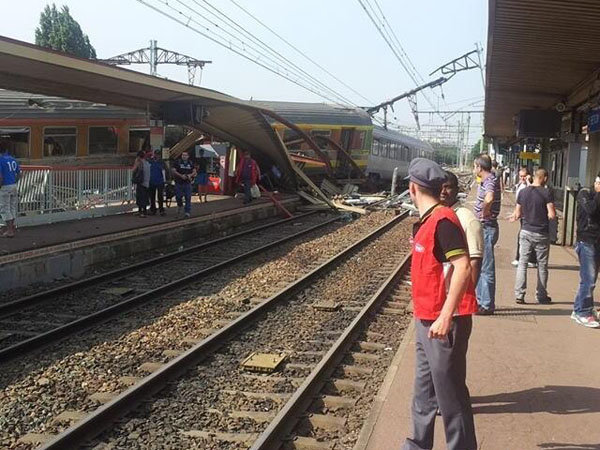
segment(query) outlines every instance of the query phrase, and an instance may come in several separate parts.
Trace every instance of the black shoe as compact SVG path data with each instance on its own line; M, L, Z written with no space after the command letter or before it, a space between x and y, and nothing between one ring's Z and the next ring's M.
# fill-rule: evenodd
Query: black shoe
M539 299L537 300L539 304L551 304L552 302L551 296L550 298L549 296L544 299Z
M162 211L160 211L160 216L165 216L166 214L164 210Z
M483 307L479 307L477 313L475 314L485 316L494 314L494 310L482 308Z
M156 214L156 211L150 211L148 215L153 216L157 215Z
M518 304L525 304L525 300L522 298L518 298L514 300L516 301L515 302Z

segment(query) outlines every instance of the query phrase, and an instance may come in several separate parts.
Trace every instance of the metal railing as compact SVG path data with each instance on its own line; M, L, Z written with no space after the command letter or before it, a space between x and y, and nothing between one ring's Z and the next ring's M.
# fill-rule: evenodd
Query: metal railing
M16 222L23 224L45 223L56 220L67 220L89 215L89 210L102 208L106 211L96 211L97 215L111 214L109 210L131 203L135 197L134 186L131 181L132 168L122 166L62 166L58 167L40 166L23 166L20 180L18 184L19 200L19 217ZM35 216L44 216L43 220L36 220Z

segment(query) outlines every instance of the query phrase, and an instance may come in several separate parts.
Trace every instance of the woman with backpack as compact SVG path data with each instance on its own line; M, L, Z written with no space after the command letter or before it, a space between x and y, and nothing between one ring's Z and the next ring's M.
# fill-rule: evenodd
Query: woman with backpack
M146 154L143 150L138 152L133 168L132 180L136 187L136 204L138 207L138 217L146 217L146 212L149 202L149 196L148 191L150 183L150 172L151 174L150 163L147 161Z

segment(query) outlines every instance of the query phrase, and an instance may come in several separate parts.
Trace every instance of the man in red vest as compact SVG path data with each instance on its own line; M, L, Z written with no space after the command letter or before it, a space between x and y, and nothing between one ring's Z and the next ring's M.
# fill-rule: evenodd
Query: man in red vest
M434 426L438 406L444 423L448 450L476 450L477 446L470 397L466 382L466 354L472 327L472 316L477 310L477 305L466 240L459 221L453 210L439 203L440 192L447 175L435 162L422 158L412 160L409 169L409 191L412 199L419 211L420 219L414 226L411 268L412 292L416 333L416 372L412 410L413 426L413 436L405 441L404 450L429 450L433 448Z

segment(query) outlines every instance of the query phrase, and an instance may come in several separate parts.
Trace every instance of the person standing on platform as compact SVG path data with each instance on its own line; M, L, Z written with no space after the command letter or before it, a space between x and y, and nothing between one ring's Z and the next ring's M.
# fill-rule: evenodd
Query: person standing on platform
M446 180L446 174L436 163L424 158L414 158L409 167L409 193L420 214L420 221L414 225L411 270L413 307L416 333L416 369L412 410L412 437L406 439L403 450L432 449L434 442L434 427L438 406L444 423L447 447L451 450L476 450L477 446L470 395L466 383L466 355L472 327L472 314L477 311L477 306L467 245L459 220L453 210L440 204L439 199L442 185Z
M201 148L199 152L199 157L197 160L197 172L196 180L198 187L198 196L201 203L204 196L204 202L207 202L208 178L208 159L204 157L204 150Z
M535 173L532 185L523 189L519 195L514 215L511 221L517 220L522 217L522 228L519 234L520 248L520 255L515 284L515 295L516 303L521 304L525 303L525 298L527 279L527 265L531 253L536 252L538 264L538 272L536 294L536 301L541 304L548 304L552 302L547 292L548 262L550 245L549 226L549 220L554 220L556 215L553 192L545 187L548 176L546 169L540 167Z
M147 160L146 153L142 150L138 152L133 168L133 181L136 185L136 204L138 207L138 216L144 218L146 214L149 201L148 192L150 180L150 165Z
M515 202L517 202L521 191L528 186L530 186L532 182L528 169L526 167L522 167L519 171L519 180L516 188L515 195ZM517 268L519 262L520 246L520 241L518 233L517 238L516 256L514 260L510 263ZM529 268L533 268L537 267L537 260L534 252L532 252L528 265ZM514 215L514 211L509 219L510 220ZM522 226L522 218L521 220L521 228Z
M175 187L176 199L178 207L178 216L181 216L181 212L183 208L183 200L185 196L184 218L189 218L191 215L191 183L196 175L196 171L192 162L190 161L188 151L183 151L180 157L173 165L172 172L175 182Z
M150 210L150 215L156 215L157 211L156 203L158 203L158 211L161 216L165 216L164 203L164 193L167 170L163 160L161 159L160 150L156 150L153 154L150 160L150 181L149 188Z
M499 232L497 218L500 212L501 193L499 181L492 172L492 160L487 154L481 154L474 160L474 175L481 178L481 183L478 187L474 210L475 215L481 222L483 226L484 250L479 280L476 289L477 299L479 307L478 314L485 315L493 314L495 309L495 293L496 287L495 264L494 247L498 240Z
M475 216L473 212L461 205L457 198L459 191L459 185L457 176L453 173L445 170L447 179L442 186L440 197L442 204L453 209L459 220L466 237L470 261L473 286L476 286L478 281L484 249L483 240L483 231L481 223Z
M600 174L598 172L592 189L585 188L580 190L577 197L577 241L575 249L580 263L580 281L579 288L575 297L573 310L571 317L578 324L591 328L600 328L600 319L598 311L594 307L594 301L593 294L600 265Z
M256 161L251 156L249 150L243 150L242 155L243 156L236 170L236 183L243 184L245 197L244 198L244 205L249 203L252 201L251 188L257 184L260 178L260 169Z
M6 230L0 234L0 237L13 238L16 233L16 226L15 222L18 214L18 194L17 185L20 175L20 166L16 159L10 155L8 141L4 140L0 140L0 216L6 225Z

